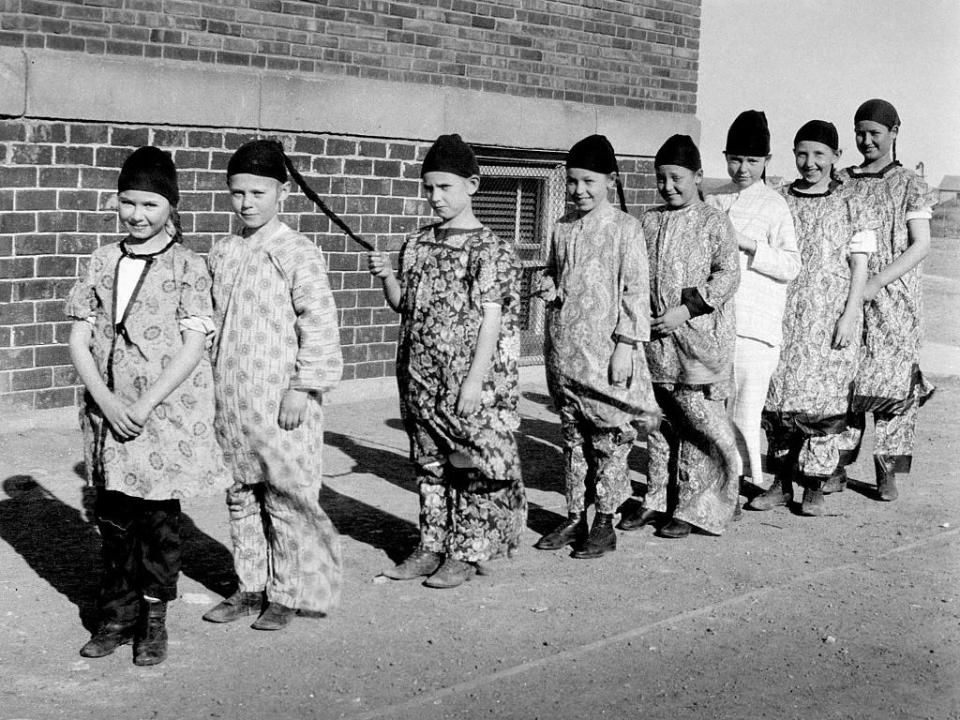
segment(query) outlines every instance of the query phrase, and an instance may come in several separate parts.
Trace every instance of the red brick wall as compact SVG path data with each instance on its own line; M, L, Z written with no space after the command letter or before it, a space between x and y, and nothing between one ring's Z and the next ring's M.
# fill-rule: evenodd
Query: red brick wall
M337 0L318 2L295 0L239 0L229 3L193 0L0 0L0 45L73 51L94 55L137 56L306 73L348 74L366 78L422 83L583 103L688 113L695 112L700 13L699 0L605 0L586 3L578 0L431 0L427 1Z

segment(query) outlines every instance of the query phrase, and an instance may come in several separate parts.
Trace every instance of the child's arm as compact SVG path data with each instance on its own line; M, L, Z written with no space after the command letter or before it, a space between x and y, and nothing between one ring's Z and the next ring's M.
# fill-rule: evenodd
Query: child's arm
M752 270L782 282L790 282L800 273L801 261L792 216L785 202L781 201L778 205L779 211L775 220L772 224L768 236L769 244L758 242L737 231L738 248L752 256L750 266Z
M384 295L392 310L399 311L401 298L401 288L392 268L389 253L381 252L369 252L368 257L368 267L371 274L381 279Z
M116 435L124 439L136 437L142 429L142 424L130 416L126 404L111 391L100 375L98 368L90 350L90 343L93 329L87 320L74 320L68 343L72 361L82 382Z
M200 362L204 353L206 337L204 332L185 329L181 331L183 345L153 384L133 403L127 409L128 415L142 427L150 414L168 395L185 381Z
M832 342L832 348L839 349L845 347L855 340L859 317L863 311L862 306L864 289L867 279L867 273L868 253L856 252L850 254L849 263L851 270L851 281L844 311L837 321Z
M460 416L465 417L475 412L479 407L483 380L490 366L500 333L501 317L501 306L494 303L484 303L482 307L483 315L478 334L477 345L472 359L470 368L461 386L458 397L456 411Z
M863 300L869 302L875 298L880 289L897 280L916 266L925 259L929 252L931 243L929 219L912 219L907 221L909 246L902 254L878 273L867 280L863 295Z
M610 360L609 375L611 384L623 386L628 384L633 374L634 354L639 343L649 340L651 328L650 319L650 284L645 237L641 223L631 223L628 227L634 231L623 233L620 244L620 312L614 334L616 343Z

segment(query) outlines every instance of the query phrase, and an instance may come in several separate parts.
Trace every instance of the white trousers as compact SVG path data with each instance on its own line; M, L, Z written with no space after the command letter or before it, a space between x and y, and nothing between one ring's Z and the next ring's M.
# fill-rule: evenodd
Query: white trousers
M737 443L742 465L740 474L758 486L765 487L761 463L761 417L768 391L770 380L778 364L780 348L754 339L737 336L734 366L734 391L728 406L728 412L735 427Z

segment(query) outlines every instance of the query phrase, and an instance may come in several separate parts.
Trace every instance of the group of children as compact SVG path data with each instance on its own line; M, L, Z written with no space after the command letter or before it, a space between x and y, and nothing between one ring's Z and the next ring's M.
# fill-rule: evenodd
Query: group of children
M800 178L780 193L764 183L771 141L763 113L748 110L733 122L725 151L732 183L704 200L700 152L689 136L673 135L655 155L656 183L664 203L636 219L626 212L616 156L607 138L594 134L573 145L565 161L571 211L556 221L539 292L548 307L545 352L548 386L561 422L567 518L535 544L544 551L573 546L574 558L598 558L616 549L615 514L627 532L655 523L661 536L682 539L693 529L717 535L740 514L739 495L751 495L748 507L760 511L791 502L793 482L804 487L802 514L821 514L824 492L841 489L860 444L864 413L873 411L877 427L876 467L880 499L896 498L895 473L909 471L918 406L933 392L919 371L920 263L930 242L922 182L894 161L899 119L891 104L873 99L859 109L854 123L863 165L838 173L839 143L835 126L815 119L799 128L793 146ZM216 242L205 262L181 243L176 170L167 152L142 147L127 158L118 181L119 216L127 237L97 250L68 299L71 355L86 392L82 416L88 474L97 491L95 516L104 543L99 626L80 654L99 658L132 641L136 665L155 665L167 656L166 603L175 598L180 562L179 499L226 491L238 589L203 616L212 623L253 616L256 630L283 629L296 614L325 615L339 600L342 562L337 532L318 502L322 470L323 395L338 382L342 369L336 313L321 251L277 216L294 180L315 198L277 141L253 140L229 160L226 185L242 231ZM383 575L439 588L456 587L484 570L483 562L517 549L527 513L518 449L519 271L513 244L481 224L471 207L480 179L476 155L458 135L443 135L426 154L421 171L425 197L440 220L406 238L395 273L388 252L369 252L369 269L402 319L396 366L402 413L419 490L420 541L412 553ZM642 506L627 511L631 488L626 455L643 435L649 448L648 488ZM760 466L760 419L767 429L769 488ZM597 509L589 526L585 510L592 501Z

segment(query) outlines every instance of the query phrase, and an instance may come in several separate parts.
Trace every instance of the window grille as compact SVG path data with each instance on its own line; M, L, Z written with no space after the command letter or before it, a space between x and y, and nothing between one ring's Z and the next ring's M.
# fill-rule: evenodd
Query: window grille
M492 165L481 167L481 181L473 202L474 213L481 222L491 228L500 238L513 242L521 265L519 328L521 335L521 364L535 364L543 361L544 313L543 301L531 296L537 287L545 259L553 223L565 210L564 170L562 165L537 166L512 166Z

